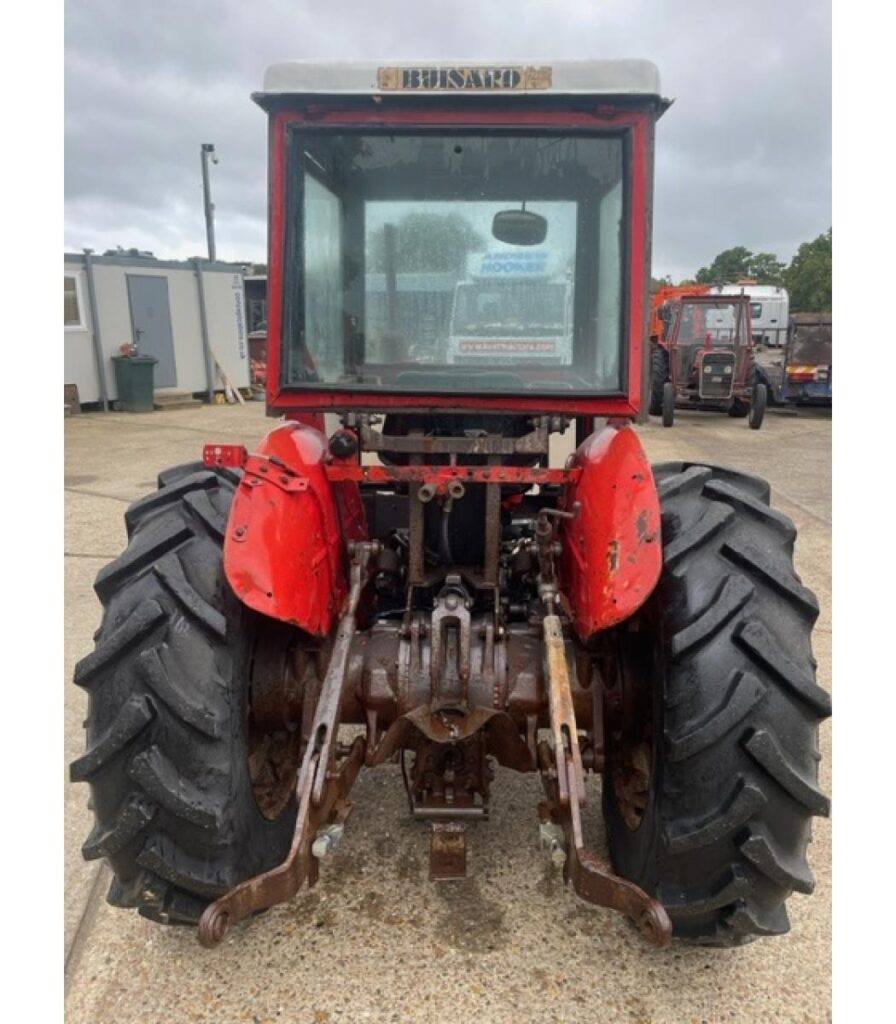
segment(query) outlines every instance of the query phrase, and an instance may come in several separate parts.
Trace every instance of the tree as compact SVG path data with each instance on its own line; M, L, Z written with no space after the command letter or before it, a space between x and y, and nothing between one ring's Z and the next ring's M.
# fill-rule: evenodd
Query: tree
M790 265L785 272L784 281L790 295L791 312L832 312L832 228L809 243L803 243L799 248Z
M757 253L751 257L749 264L749 277L761 285L782 285L784 280L785 264L777 259L776 255L769 253Z
M416 212L407 214L396 224L396 272L462 272L469 253L483 250L486 241L475 231L467 219L457 213L441 214ZM386 272L385 226L371 236L368 252L368 268L375 272Z
M696 276L697 282L703 284L734 283L741 279L746 278L763 285L782 285L785 266L773 253L753 253L744 246L736 246L717 255L709 267L700 268Z
M708 267L701 267L696 274L696 282L703 284L729 283L741 278L749 276L750 264L753 254L742 245L720 252Z

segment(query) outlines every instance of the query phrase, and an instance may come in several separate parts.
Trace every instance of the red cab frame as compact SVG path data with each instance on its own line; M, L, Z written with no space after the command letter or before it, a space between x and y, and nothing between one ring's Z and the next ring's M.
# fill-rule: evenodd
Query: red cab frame
M643 109L595 102L593 109L570 110L547 106L537 108L501 105L484 107L423 109L412 105L384 109L346 105L326 106L317 100L289 110L273 110L270 115L269 148L269 190L268 365L266 392L268 414L292 416L301 412L386 410L445 411L469 409L522 413L552 413L574 416L636 417L642 408L645 383L644 342L647 327L651 218L651 192L654 123L658 115L655 106L645 102ZM605 130L629 134L628 238L624 249L626 261L626 377L623 395L607 396L512 395L432 394L421 392L357 392L319 388L290 389L282 386L281 361L286 239L287 135L291 127L306 124L310 127L333 126L381 128L442 125L447 127L518 126L527 128Z

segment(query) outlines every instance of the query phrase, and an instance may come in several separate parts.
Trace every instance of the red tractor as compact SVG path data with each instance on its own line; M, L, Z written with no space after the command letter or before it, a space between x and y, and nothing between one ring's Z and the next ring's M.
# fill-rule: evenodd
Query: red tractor
M650 414L661 415L665 428L673 425L676 406L721 411L735 417L747 417L750 429L760 429L768 400L768 386L765 371L756 363L750 324L750 298L744 295L683 294L662 306L659 313L665 328L661 338L652 344Z
M632 424L644 404L654 124L667 106L652 64L624 61L463 67L284 64L271 68L256 102L270 114L268 410L281 421L253 448L209 443L201 461L163 471L156 491L127 509L128 548L95 581L105 613L94 650L77 665L75 682L90 691L86 752L71 765L71 778L89 782L96 823L83 854L108 860L114 876L108 900L159 922L197 922L200 942L214 946L238 920L288 899L317 875L336 843L351 844L350 791L360 770L400 762L412 817L429 829L431 879L456 879L466 874L467 826L487 819L494 766L539 774L545 791L531 832L583 900L625 913L652 943L680 937L726 947L788 930L785 900L814 886L806 858L812 816L829 812L818 783L817 725L830 711L828 694L817 685L809 638L819 607L793 569L794 526L771 506L765 481L731 469L681 462L650 466ZM432 338L447 337L454 299L472 257L489 253L492 275L563 276L556 312L481 308L477 346L421 350L422 322ZM600 778L610 857L599 856L582 822L590 775ZM579 448L562 469L549 464L549 440L574 425Z

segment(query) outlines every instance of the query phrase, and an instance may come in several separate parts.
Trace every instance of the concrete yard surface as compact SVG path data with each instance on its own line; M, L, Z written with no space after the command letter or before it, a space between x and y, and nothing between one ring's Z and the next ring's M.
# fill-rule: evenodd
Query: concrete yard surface
M809 859L818 884L813 896L795 896L787 903L793 930L786 936L721 951L678 944L659 950L647 945L621 915L580 902L538 848L537 804L543 795L538 778L499 769L492 788L491 819L469 829L469 878L458 883L429 883L427 826L409 819L399 768L392 765L362 774L353 792L353 809L341 847L322 864L320 883L287 904L235 927L219 948L209 952L198 945L194 928L160 926L104 902L112 875L99 862L83 862L79 848L93 826L86 785L65 784L65 880L66 1017L68 1024L233 1024L475 1021L479 1024L597 1022L676 1024L690 1022L816 1022L830 1020L830 821L815 818ZM126 544L123 514L128 503L154 489L159 469L199 459L205 441L255 443L271 425L261 403L137 414L86 414L66 420L66 521L65 765L83 752L87 695L70 681L75 662L90 651L102 611L92 589L93 578ZM638 429L652 461L685 460L734 466L769 478L773 504L797 524L796 569L822 606L813 641L820 685L831 688L831 411L779 415L770 409L761 431L749 431L745 421L711 413L679 412L671 430L652 422ZM598 781L591 779L585 827L595 848L605 850ZM821 729L821 788L830 794L830 724Z

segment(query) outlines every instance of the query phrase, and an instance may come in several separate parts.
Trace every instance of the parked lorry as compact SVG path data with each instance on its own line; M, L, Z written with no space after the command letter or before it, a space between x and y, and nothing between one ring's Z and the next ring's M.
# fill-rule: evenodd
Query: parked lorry
M456 286L448 342L448 363L493 364L535 363L569 367L572 360L572 286L566 275L558 271L559 253L545 248L523 249L516 248L477 254L471 258L469 277Z
M798 404L830 404L832 400L832 315L828 313L802 313L791 316L788 328L787 339L784 355L784 389L786 400Z
M818 724L830 711L829 695L816 684L810 637L819 605L793 569L794 524L769 504L769 484L749 473L683 459L650 466L633 424L645 402L654 125L666 108L655 67L639 60L544 65L275 65L255 99L269 115L270 181L267 407L281 421L252 446L210 441L198 461L160 472L157 490L128 507L128 549L99 573L95 587L105 612L92 651L77 664L74 681L89 692L86 751L71 766L71 778L89 783L95 824L83 854L108 860L113 879L108 899L158 922L198 924L199 941L212 947L236 924L327 876L327 857L339 841L356 858L350 818L352 787L360 771L400 762L412 818L429 830L429 878L455 879L466 875L469 826L488 822L495 766L537 774L545 791L523 844L543 850L583 901L624 913L651 943L666 944L673 935L722 947L788 931L787 899L814 886L806 856L812 817L829 811L818 785ZM529 251L562 233L572 263L569 346L551 369L495 351L474 364L415 358L412 321L390 316L368 323L364 308L373 226L406 211L426 213L445 206L486 229L497 245ZM609 855L600 853L586 816L588 774L600 775ZM563 467L549 463L549 440L574 425L581 443ZM325 411L340 418L329 436L308 424ZM425 227L439 245L432 217L415 219L415 245ZM545 327L537 309L522 328Z

